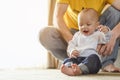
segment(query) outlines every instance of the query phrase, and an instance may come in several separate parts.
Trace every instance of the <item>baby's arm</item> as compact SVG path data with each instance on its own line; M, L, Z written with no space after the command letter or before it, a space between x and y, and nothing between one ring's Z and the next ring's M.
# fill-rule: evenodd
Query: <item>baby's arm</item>
M77 50L73 50L71 54L70 55L71 58L77 58L79 55L79 51Z
M72 54L75 49L76 51L76 49L78 38L79 33L78 32L76 33L75 34L73 37L71 41L69 41L67 49L68 56L72 56L70 55Z
M111 32L110 28L106 26L100 25L98 30L101 32L102 32L99 36L99 44L105 44L109 41L111 36Z
M98 29L99 31L104 33L105 34L110 31L110 28L106 26L102 25L98 26Z

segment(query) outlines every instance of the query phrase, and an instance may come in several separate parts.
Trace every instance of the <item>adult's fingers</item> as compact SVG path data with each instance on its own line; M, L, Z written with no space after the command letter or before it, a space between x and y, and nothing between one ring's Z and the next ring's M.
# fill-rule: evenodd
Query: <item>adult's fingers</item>
M102 47L101 47L99 52L100 52L101 55L105 56L105 52L107 47L106 45L102 45Z
M109 45L106 44L106 49L103 54L104 55L110 55L112 52L113 48Z
M103 45L99 44L98 43L96 51L99 53L100 49L102 46Z

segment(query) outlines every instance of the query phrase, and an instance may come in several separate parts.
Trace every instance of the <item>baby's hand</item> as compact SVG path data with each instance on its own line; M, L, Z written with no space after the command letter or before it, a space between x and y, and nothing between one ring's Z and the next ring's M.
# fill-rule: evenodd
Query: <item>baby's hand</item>
M79 55L79 51L75 50L71 52L73 53L69 56L72 58L77 58Z
M107 26L101 25L99 27L98 25L98 30L104 33L106 33L110 30L109 29Z

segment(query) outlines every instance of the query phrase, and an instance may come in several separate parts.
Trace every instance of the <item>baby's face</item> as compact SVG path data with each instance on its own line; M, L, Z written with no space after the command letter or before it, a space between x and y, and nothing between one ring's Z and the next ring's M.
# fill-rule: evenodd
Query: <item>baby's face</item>
M88 36L92 34L93 33L95 33L93 32L97 29L98 23L97 19L93 19L95 18L90 16L92 15L88 14L81 14L79 18L78 24L79 26L79 28L81 32L82 33L86 36Z

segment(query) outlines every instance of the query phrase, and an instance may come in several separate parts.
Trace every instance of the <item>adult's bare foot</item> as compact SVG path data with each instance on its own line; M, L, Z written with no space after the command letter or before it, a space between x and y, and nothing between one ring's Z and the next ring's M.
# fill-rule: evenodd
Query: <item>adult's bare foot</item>
M61 72L67 75L71 76L75 76L74 72L72 68L69 68L63 64L60 69L61 69Z
M82 72L78 65L76 64L72 64L72 68L74 72L75 75L78 76L76 75L81 75L82 73Z
M108 65L102 69L102 71L109 72L120 72L120 68L116 67L112 64L110 64Z

